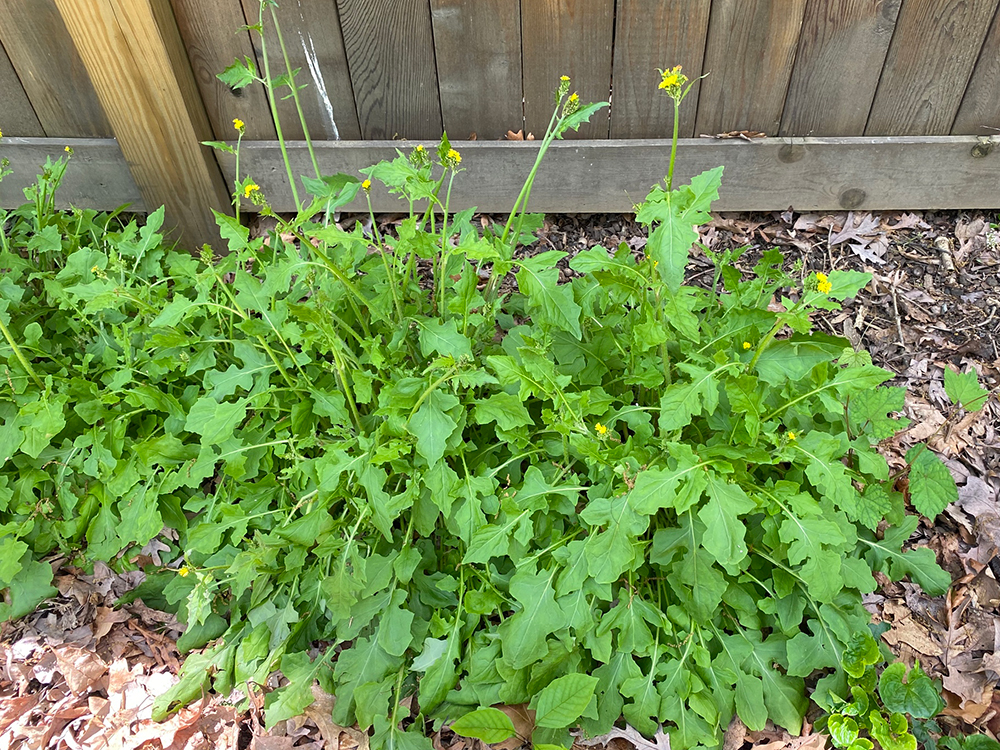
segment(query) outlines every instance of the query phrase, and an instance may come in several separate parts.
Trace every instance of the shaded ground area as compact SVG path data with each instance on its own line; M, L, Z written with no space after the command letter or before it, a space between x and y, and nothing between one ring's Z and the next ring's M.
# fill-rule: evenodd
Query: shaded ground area
M894 384L907 388L905 412L911 427L882 446L890 465L899 467L909 446L925 439L945 460L959 484L959 503L948 508L934 526L922 525L912 544L930 546L956 582L947 596L930 599L917 586L880 579L880 588L866 603L874 618L891 626L883 638L910 666L917 658L931 676L943 679L948 705L940 722L954 730L1000 733L1000 630L1000 522L1000 445L996 432L1000 410L994 397L978 414L953 413L943 390L943 368L975 369L986 388L995 389L1000 381L1000 238L996 214L968 212L802 215L789 211L770 214L724 214L703 228L702 240L711 251L748 246L738 265L749 271L764 250L777 246L785 252L789 270L801 261L801 273L850 268L872 272L874 281L842 310L817 321L823 330L843 336L872 353L874 362L896 373ZM181 660L174 644L183 627L172 617L136 602L115 610L117 597L139 583L142 573L119 576L100 563L90 576L53 560L60 595L38 612L0 629L0 747L151 750L210 748L338 748L367 748L367 735L329 722L331 696L320 695L307 716L263 731L263 695L278 684L252 687L249 711L238 711L229 696L205 696L161 725L150 722L152 700L174 682ZM598 244L612 249L623 242L641 254L645 239L630 215L549 217L540 233L541 246L572 253ZM750 733L736 719L728 732L724 750L800 748L819 750L826 739L820 735L792 738L772 728ZM617 749L665 750L664 737L651 742L630 731L620 731L595 743ZM708 257L694 253L688 281L703 284L712 281ZM466 741L446 731L434 736L435 750L466 750ZM532 716L524 707L508 708L519 734L530 736ZM141 553L158 565L156 540ZM343 216L340 223L348 229L364 217ZM380 219L391 232L394 217Z

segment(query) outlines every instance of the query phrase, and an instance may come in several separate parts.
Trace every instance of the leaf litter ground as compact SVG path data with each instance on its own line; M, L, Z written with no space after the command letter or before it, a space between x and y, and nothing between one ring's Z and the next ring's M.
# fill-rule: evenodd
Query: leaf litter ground
M959 484L959 499L931 527L924 522L910 545L931 547L955 583L944 597L930 598L912 583L894 583L876 573L881 587L865 601L874 619L890 624L883 640L909 666L918 661L931 676L942 679L948 704L940 722L953 730L1000 734L1000 443L996 433L1000 408L994 398L977 414L950 420L942 379L945 367L973 368L987 387L994 389L1000 380L1000 238L996 214L969 212L799 214L788 212L716 215L701 231L702 241L712 251L747 246L739 265L748 271L767 248L780 247L790 265L800 259L805 272L854 269L873 273L873 281L858 297L819 321L821 328L870 351L875 363L897 374L893 384L907 388L905 411L911 427L880 446L891 466L901 467L908 447L925 439L941 455ZM283 680L276 675L269 685L252 686L249 712L238 713L230 696L205 696L160 725L150 720L153 699L174 683L182 659L174 643L184 628L170 615L147 608L139 600L115 609L118 598L139 583L141 572L121 576L99 563L91 576L53 559L59 595L36 612L0 630L0 750L12 747L89 749L300 748L350 750L367 747L367 735L329 721L331 697L319 694L306 716L263 730L263 695ZM612 249L623 242L641 255L645 241L632 215L548 216L530 253L561 249L572 254L599 244ZM818 734L794 738L771 726L753 733L735 719L725 737L724 750L821 750L826 740ZM605 737L578 743L579 747L606 747L616 750L668 750L665 736L648 740L627 727ZM482 750L445 729L433 737L436 750ZM710 282L711 265L703 253L693 253L687 283ZM504 707L521 736L530 736L534 713L522 706ZM368 217L345 214L338 219L346 230ZM378 220L389 233L398 218L385 216ZM156 561L157 540L141 552ZM572 277L567 258L562 263L561 278ZM515 750L517 738L494 747Z

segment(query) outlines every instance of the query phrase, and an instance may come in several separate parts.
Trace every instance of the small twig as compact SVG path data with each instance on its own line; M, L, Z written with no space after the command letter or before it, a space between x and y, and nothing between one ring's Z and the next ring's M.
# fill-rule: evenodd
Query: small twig
M896 291L894 287L891 290L896 325L899 338L901 344L905 349L906 344L901 323L898 306Z
M994 317L997 311L997 307L995 305L991 310L989 316L983 321L974 323L963 327L950 329L952 333L954 333L982 327L989 323Z

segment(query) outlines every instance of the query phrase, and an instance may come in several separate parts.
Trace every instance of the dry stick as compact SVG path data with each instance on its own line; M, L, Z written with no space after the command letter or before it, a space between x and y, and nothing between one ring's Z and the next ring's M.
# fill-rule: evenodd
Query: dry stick
M896 325L899 338L901 345L905 348L906 344L903 333L898 307L897 296L895 288L891 290Z

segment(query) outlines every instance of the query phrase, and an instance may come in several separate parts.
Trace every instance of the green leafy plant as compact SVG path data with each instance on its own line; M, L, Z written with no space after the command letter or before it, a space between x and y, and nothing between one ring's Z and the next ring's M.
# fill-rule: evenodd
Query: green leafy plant
M852 694L857 641L870 622L860 597L875 588L872 571L912 579L933 596L951 584L929 550L904 548L918 521L906 504L933 518L956 494L946 469L931 451L915 449L909 460L909 498L899 492L876 445L902 427L902 389L882 386L891 376L843 339L813 332L810 316L858 293L869 277L852 271L801 272L772 249L745 276L735 266L743 250L709 254L716 272L705 288L684 284L684 267L721 182L722 168L651 191L636 215L650 231L645 258L626 248L591 248L568 259L572 281L558 283L567 253L532 248L540 217L524 212L546 147L606 105L582 105L563 78L535 163L505 225L480 227L472 208L452 213L449 197L462 157L446 137L435 148L423 144L354 175L303 177L295 213L265 238L253 238L235 217L216 215L227 255L194 257L164 245L158 211L142 227L91 211L55 212L49 199L65 164L49 166L25 207L2 219L0 307L9 390L1 396L0 585L7 587L6 618L28 612L51 592L51 553L145 570L146 582L131 595L176 612L188 626L179 646L190 651L180 681L155 704L159 718L208 690L253 689L279 668L290 683L266 695L269 724L302 713L316 683L337 696L332 719L370 731L372 748L430 748L424 729L452 721L455 731L490 742L513 730L492 705L529 703L536 715L535 745L570 747L572 725L596 736L623 719L650 736L665 725L674 747L715 746L734 711L754 730L770 720L798 732L807 706L806 679L819 676L816 702L858 722L838 706ZM408 215L390 236L375 222L346 231L328 220L332 211L368 194L374 182L399 195ZM914 702L911 675L879 693L890 714L864 718L870 736L902 740L892 701ZM296 85L294 71L258 77L249 62L224 74L232 84ZM274 215L253 174L235 183L233 199ZM968 375L950 375L945 388L964 409L983 404ZM665 89L678 105L688 89L675 68Z
M875 668L886 660L870 632L862 631L853 638L844 654L841 664L847 676L848 699L832 694L825 702L829 713L816 724L817 730L827 730L835 747L850 750L872 750L875 741L884 750L916 750L918 740L910 731L910 718L928 720L937 715L944 706L939 687L921 670L919 663L909 670L900 662L887 665L878 676Z

